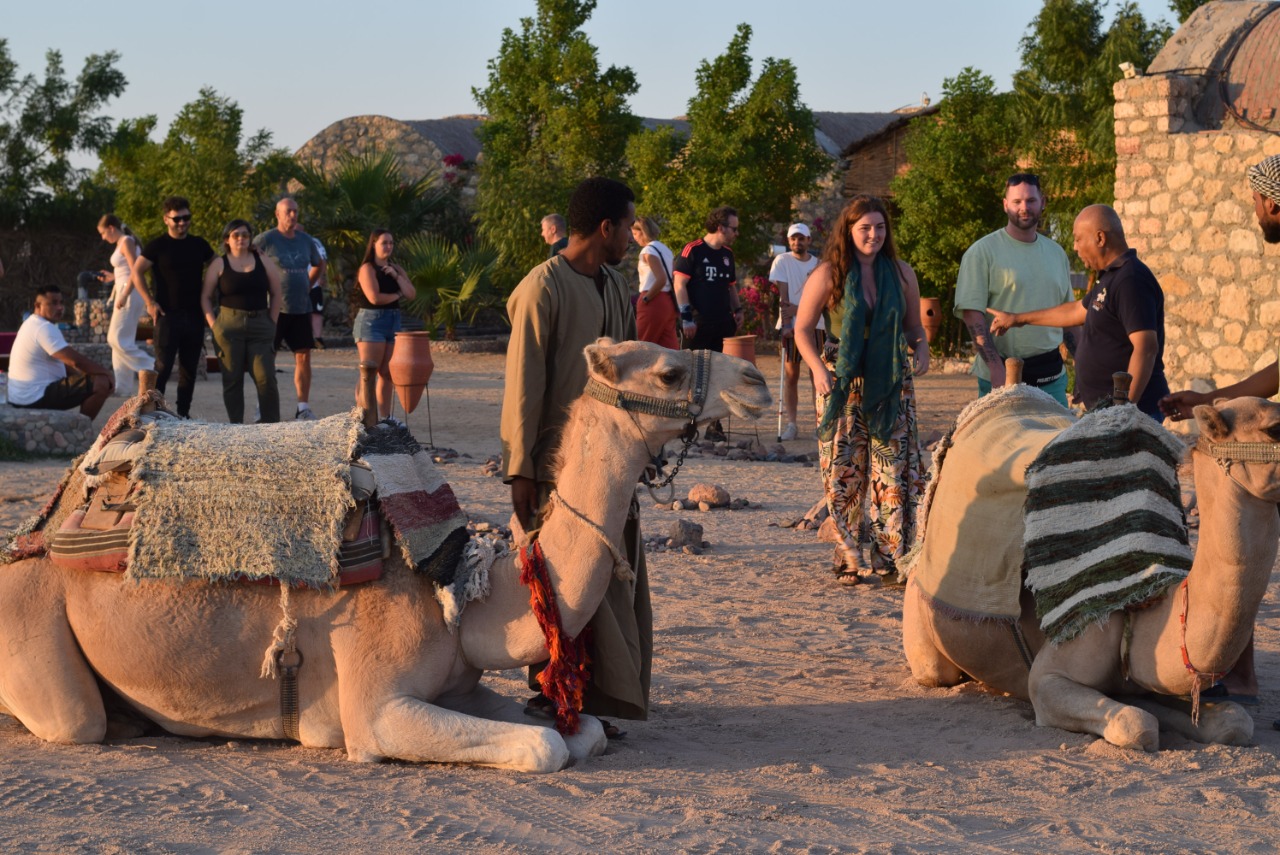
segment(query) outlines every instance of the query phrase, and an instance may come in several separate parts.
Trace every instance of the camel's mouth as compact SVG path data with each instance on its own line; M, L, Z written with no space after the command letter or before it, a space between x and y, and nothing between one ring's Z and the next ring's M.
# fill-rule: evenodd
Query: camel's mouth
M749 366L742 374L742 382L736 387L722 391L721 396L728 406L732 415L741 418L759 418L772 406L772 398L763 375L756 368Z

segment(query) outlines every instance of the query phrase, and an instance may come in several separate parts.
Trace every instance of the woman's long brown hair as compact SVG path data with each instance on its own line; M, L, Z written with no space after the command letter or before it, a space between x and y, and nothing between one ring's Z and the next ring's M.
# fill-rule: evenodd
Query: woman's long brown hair
M830 265L832 280L832 288L828 306L834 308L844 300L844 281L857 260L851 233L853 224L869 213L878 212L884 217L886 228L885 240L879 252L895 263L898 259L892 233L891 217L886 205L880 198L864 194L860 194L851 198L836 220L831 237L822 255L822 261Z

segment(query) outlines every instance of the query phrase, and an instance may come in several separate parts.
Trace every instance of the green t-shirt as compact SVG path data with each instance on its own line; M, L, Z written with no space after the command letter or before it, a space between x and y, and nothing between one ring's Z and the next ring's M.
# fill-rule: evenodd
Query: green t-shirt
M955 317L962 317L965 310L985 311L988 307L1008 312L1023 312L1052 307L1073 300L1067 255L1057 243L1041 234L1031 244L1015 239L1003 228L978 240L963 255L957 282L954 310ZM1061 328L1028 326L1013 329L993 340L1001 357L1028 358L1057 348L1062 342ZM989 369L981 356L975 358L972 373L984 380L990 380Z

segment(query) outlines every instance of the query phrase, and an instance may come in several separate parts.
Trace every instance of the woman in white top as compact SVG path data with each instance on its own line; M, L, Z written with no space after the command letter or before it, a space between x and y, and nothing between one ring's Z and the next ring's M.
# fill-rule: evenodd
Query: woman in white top
M103 240L116 246L110 258L113 270L114 284L111 296L114 306L107 337L112 350L112 362L115 378L115 394L128 397L137 393L137 372L144 369L154 370L156 360L136 343L136 333L139 320L145 310L145 301L132 287L132 270L138 258L138 245L136 240L118 217L110 213L100 219L97 229Z
M636 220L632 228L633 237L642 248L638 259L639 297L637 304L637 336L639 340L653 343L672 349L680 348L676 333L677 309L672 290L672 278L673 252L659 240L660 230L653 218L643 217Z

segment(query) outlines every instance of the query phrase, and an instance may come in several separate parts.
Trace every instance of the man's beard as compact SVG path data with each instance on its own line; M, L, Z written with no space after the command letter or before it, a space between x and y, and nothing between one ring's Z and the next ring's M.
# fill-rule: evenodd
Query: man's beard
M1265 242L1275 244L1280 243L1280 216L1274 219L1261 220L1259 223Z
M1008 216L1009 222L1013 227L1022 230L1037 229L1041 218L1039 214L1029 215L1025 217L1019 217L1010 213Z

